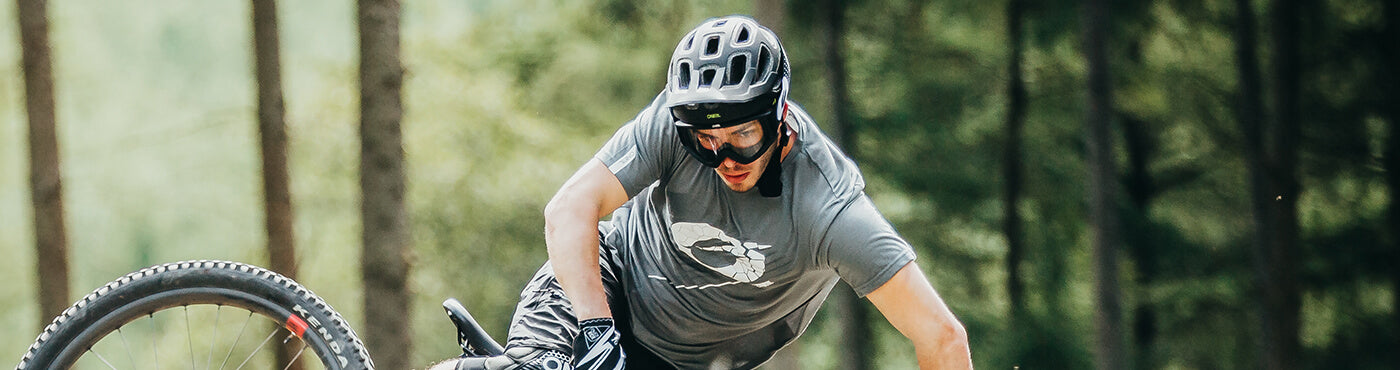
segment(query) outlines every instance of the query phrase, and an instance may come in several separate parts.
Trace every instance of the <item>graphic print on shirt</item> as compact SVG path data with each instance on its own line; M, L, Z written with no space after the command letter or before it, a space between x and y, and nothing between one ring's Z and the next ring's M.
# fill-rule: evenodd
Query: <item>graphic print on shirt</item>
M762 251L773 246L749 242L745 242L729 236L723 231L708 224L702 223L676 222L670 226L672 238L680 250L696 262L735 281L725 283L700 286L676 286L680 288L701 289L743 283L748 283L761 288L772 284L772 281L755 282L764 275L766 258ZM655 279L668 280L664 278L653 276Z

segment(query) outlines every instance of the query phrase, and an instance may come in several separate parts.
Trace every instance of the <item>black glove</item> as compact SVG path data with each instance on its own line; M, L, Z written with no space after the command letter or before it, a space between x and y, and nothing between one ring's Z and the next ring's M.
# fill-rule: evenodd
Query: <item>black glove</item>
M596 318L580 322L580 330L574 341L573 351L574 355L573 362L575 370L619 370L625 368L625 360L626 356L620 344L621 333L616 329L613 318Z

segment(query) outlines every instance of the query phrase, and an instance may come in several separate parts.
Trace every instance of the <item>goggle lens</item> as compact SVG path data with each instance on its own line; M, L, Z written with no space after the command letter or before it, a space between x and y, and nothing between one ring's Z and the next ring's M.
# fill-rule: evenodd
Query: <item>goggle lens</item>
M699 162L710 167L718 167L727 158L731 159L740 164L748 164L756 161L775 140L767 137L768 132L764 129L765 125L756 120L745 124L724 128L699 130L691 128L680 128L680 136L685 147ZM769 115L758 119L763 120L772 117ZM777 122L769 122L769 124L776 126Z

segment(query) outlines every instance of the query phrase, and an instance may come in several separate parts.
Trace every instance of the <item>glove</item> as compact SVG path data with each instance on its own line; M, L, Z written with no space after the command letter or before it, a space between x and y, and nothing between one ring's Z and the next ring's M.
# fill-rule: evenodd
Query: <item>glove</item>
M580 322L580 331L574 340L573 352L574 356L573 360L574 368L578 370L620 370L625 368L625 360L626 356L620 344L620 332L616 329L613 318L596 318Z

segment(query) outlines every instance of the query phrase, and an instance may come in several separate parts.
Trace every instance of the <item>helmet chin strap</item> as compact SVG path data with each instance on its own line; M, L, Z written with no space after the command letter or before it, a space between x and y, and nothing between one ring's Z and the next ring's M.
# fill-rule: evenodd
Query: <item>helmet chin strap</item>
M780 135L775 149L762 174L756 184L762 196L767 197L777 197L781 195L782 191L782 183L781 179L782 173L781 166L782 154L784 147L787 144L789 136L785 120L780 121L779 129Z

